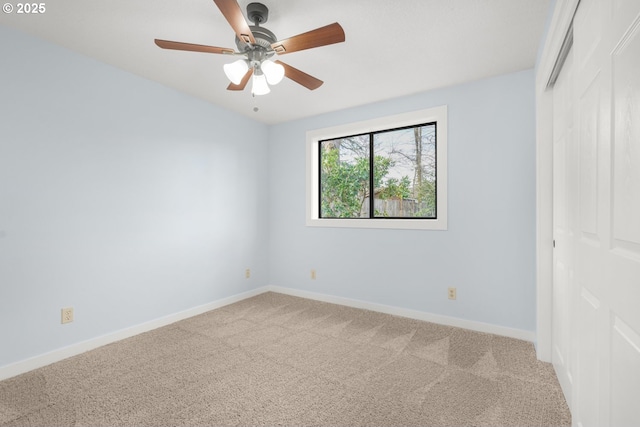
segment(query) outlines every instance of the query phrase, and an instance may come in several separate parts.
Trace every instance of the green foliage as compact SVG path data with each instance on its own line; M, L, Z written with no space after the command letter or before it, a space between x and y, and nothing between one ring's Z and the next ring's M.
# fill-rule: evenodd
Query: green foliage
M403 176L400 180L393 178L388 178L384 186L378 192L377 196L382 199L407 199L411 197L411 182L408 176Z
M323 149L321 171L322 217L340 218L359 217L362 203L369 184L369 168L368 159L364 157L357 158L355 163L341 162L339 157L340 153L338 149L333 148Z
M417 190L417 198L419 203L420 209L416 212L415 217L434 217L436 212L436 190L435 183L431 181L423 181Z
M322 148L321 180L321 208L323 217L342 218L362 217L363 204L369 195L369 158L365 156L357 157L352 162L340 161L340 152L337 148ZM379 187L392 165L391 159L383 156L374 156L374 186Z
M394 164L391 158L376 155L374 158L374 188L380 188L382 185L384 179L389 172L389 169L394 166Z

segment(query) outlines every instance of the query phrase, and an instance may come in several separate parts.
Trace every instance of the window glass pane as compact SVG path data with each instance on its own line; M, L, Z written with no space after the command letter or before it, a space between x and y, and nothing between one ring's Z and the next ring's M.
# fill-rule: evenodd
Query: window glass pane
M319 142L320 144L320 192L320 218L358 218L369 217L369 208L368 203L370 174L369 155L369 134Z
M403 218L436 218L436 124L432 123L415 127L375 133L373 141L374 161L374 217Z

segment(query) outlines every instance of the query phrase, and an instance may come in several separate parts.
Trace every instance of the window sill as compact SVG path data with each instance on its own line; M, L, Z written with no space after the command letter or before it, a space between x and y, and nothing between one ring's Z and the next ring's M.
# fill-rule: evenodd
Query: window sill
M425 230L447 230L447 224L446 220L440 219L371 219L367 218L363 219L348 219L308 218L306 222L306 226L315 227L344 228L358 228L381 229L402 229Z

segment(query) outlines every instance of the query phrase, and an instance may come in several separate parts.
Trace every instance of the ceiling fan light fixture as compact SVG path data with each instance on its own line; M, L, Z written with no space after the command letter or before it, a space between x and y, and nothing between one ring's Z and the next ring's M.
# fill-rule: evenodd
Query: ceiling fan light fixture
M249 68L247 63L245 59L241 59L229 64L225 64L223 67L225 73L227 77L233 84L238 85L242 80L244 76L247 72Z
M272 61L268 59L261 63L261 68L265 75L268 83L271 85L275 85L282 81L285 75L285 70L283 66Z
M261 95L265 95L269 93L270 89L266 78L264 74L260 73L260 75L256 69L252 78L252 94L260 96Z

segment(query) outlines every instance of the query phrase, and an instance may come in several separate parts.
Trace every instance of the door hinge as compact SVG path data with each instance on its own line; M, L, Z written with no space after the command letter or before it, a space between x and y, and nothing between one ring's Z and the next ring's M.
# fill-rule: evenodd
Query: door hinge
M556 246L556 242L554 238L553 240L553 248L557 247Z

